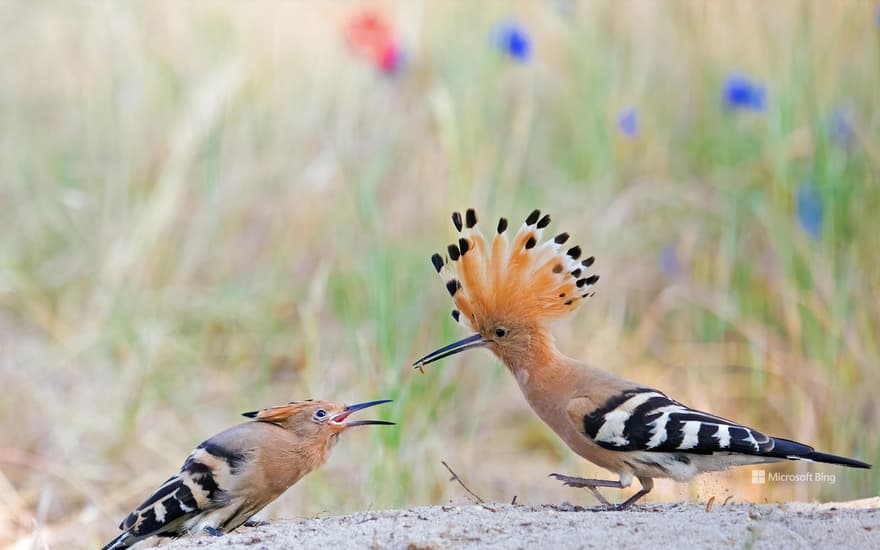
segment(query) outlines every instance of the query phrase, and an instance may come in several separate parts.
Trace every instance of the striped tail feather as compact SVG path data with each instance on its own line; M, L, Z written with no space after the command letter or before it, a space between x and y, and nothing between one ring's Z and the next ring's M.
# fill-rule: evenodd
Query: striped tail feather
M816 451L812 447L793 441L774 437L772 440L774 444L773 449L765 455L792 460L798 460L841 465L849 467L871 469L871 465L854 459Z
M803 456L799 457L800 460L809 460L815 462L843 465L849 467L868 469L872 468L872 465L853 459L836 455L815 451Z
M132 537L127 531L119 535L105 545L101 550L120 550L128 548L133 544L142 540Z

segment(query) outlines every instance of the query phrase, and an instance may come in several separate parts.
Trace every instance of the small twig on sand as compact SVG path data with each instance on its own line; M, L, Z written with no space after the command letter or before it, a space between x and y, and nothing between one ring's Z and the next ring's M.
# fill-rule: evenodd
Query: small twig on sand
M456 481L480 504L484 504L484 500L482 499L467 487L464 483L459 477L448 465L445 461L441 461L445 468L449 471L452 476L449 481Z
M715 496L713 496L707 501L705 509L706 512L710 512L712 509L713 505L715 501Z

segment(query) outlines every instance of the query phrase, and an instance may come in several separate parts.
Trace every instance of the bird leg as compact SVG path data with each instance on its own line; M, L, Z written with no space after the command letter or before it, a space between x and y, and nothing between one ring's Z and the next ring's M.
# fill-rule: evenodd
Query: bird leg
M203 529L206 533L212 536L217 537L221 537L225 535L223 532L213 527L209 526L205 526Z
M247 527L260 527L270 525L270 522L262 520L255 518L251 518L245 521L243 525Z
M601 504L607 507L612 507L612 505L597 489L597 487L623 488L619 481L615 481L580 478L554 473L549 476L563 482L565 486L580 488L586 488L599 500Z
M637 492L625 501L623 503L619 504L614 507L615 510L621 511L626 509L644 496L650 492L650 490L643 487Z
M653 487L653 480L646 478L645 479L639 478L642 487L638 492L622 503L617 505L613 505L598 491L597 487L604 487L621 489L625 488L620 481L580 478L553 473L549 476L563 482L565 486L580 488L586 488L607 508L619 511L624 510L650 492Z

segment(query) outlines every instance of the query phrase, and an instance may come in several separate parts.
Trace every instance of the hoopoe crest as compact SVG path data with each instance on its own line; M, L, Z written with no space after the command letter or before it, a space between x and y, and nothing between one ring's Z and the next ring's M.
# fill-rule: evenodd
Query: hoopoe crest
M476 212L468 208L463 219L459 212L452 213L452 221L459 235L458 241L448 245L446 257L437 252L430 259L454 301L453 319L477 334L443 348L417 362L418 366L476 346L488 346L499 355L518 354L532 339L536 331L548 321L573 313L587 299L594 295L593 288L600 276L588 273L595 260L591 255L583 260L581 247L568 245L569 233L562 232L544 241L543 235L551 220L548 214L542 215L538 209L531 212L512 238L508 238L508 220L504 217L499 220L491 239L486 237L479 228Z
M593 256L580 260L582 252L579 246L566 246L569 234L561 233L542 243L543 233L551 221L549 214L542 216L540 210L534 210L520 227L511 240L507 237L508 221L504 217L499 220L494 236L489 240L481 233L475 211L468 208L464 218L456 211L452 216L453 223L460 236L457 242L447 246L448 262L438 253L431 256L434 267L441 276L455 303L454 318L472 330L479 330L479 320L500 317L540 320L560 317L575 311L583 301L593 295L591 288L600 277L585 274L594 262Z
M438 253L430 258L443 280L457 307L452 314L456 321L473 330L479 330L479 320L496 317L531 319L538 321L560 317L573 312L588 298L593 295L591 288L599 279L598 275L586 275L587 270L593 265L593 256L580 261L581 250L579 246L567 246L568 233L561 233L542 243L544 230L550 223L550 214L541 215L541 210L534 210L510 240L507 236L508 220L502 217L491 240L485 237L478 226L476 211L468 209L463 220L459 212L452 213L452 221L459 234L458 242L447 246L448 262Z

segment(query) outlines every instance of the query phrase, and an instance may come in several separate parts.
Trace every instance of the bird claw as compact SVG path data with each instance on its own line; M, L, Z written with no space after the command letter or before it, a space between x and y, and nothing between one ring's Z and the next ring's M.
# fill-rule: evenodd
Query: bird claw
M547 476L560 481L566 486L577 487L586 487L582 484L577 484L580 478L576 478L556 473L552 473Z
M258 519L252 519L247 519L243 525L247 527L261 527L270 525L270 522Z

